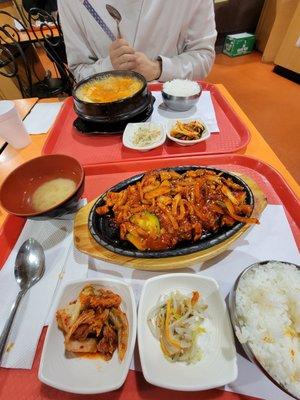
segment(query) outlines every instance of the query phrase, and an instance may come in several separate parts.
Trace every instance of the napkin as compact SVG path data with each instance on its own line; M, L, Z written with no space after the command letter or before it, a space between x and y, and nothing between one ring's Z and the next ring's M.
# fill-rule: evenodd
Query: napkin
M64 287L68 282L76 280L82 280L87 278L88 268L88 256L78 251L72 243L69 249L65 264L62 270L59 275L59 279L57 284L53 298L52 305L51 305L47 316L45 321L45 325L49 324L53 318L56 312L57 308L57 303L64 288Z
M1 367L31 369L39 338L44 324L53 313L52 304L55 295L59 293L61 283L71 279L86 277L87 269L87 257L78 254L73 245L73 220L53 220L43 221L27 220L22 232L8 259L0 272L0 333L2 331L8 316L11 306L15 299L19 288L14 278L14 271L15 259L19 248L25 240L32 237L38 240L44 248L45 254L45 273L42 279L28 291L23 298L16 315L7 344L9 351L5 352L2 361Z
M36 134L47 133L51 127L59 112L62 106L63 102L57 102L55 103L40 103L36 104L27 116L24 121L25 126L29 134Z
M154 108L153 113L151 117L151 121L156 122L164 123L170 119L181 119L190 118L201 119L207 126L210 132L219 132L219 129L214 108L211 97L211 93L208 91L202 91L202 93L196 106L195 106L190 110L182 112L177 111L173 111L169 109L164 105L161 92L153 92L152 94L156 100L154 104Z
M260 219L260 224L252 227L247 234L234 243L228 250L219 256L203 263L197 263L192 267L171 271L175 272L187 272L201 274L215 278L219 284L222 295L226 298L239 274L248 266L258 261L271 260L289 261L298 264L300 263L300 255L284 211L283 206L269 205L264 211ZM261 397L267 400L280 399L284 400L289 398L267 379L254 364L245 359L243 355L238 354L238 368L239 372L237 380L224 388L227 390L251 396ZM146 280L155 276L169 273L165 271L140 271L104 262L93 260L93 266L88 272L88 277L112 276L125 279L132 287L138 303L143 285ZM141 369L137 351L132 362L131 369Z

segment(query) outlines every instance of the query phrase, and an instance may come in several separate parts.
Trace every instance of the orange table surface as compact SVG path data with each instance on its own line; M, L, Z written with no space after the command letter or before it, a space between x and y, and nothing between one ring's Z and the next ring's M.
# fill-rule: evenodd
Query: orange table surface
M181 392L172 392L152 386L145 381L141 373L130 371L123 387L117 391L102 395L88 396L83 396L92 400L125 399L131 400L140 399L167 399L171 396L175 399L179 400L192 399L221 399L228 400L247 399L249 397L218 390L213 390L202 392L187 393ZM63 393L42 384L37 387L32 381L32 373L37 376L39 357L36 357L34 363L30 376L29 371L15 370L1 376L0 370L0 399L1 397L1 387L7 394L9 391L13 399L61 399L78 399L83 397L81 396ZM217 87L249 129L251 136L251 140L248 146L242 153L259 159L271 165L279 171L296 194L300 197L300 188L291 175L262 137L248 118L238 105L230 95L223 85L218 84ZM9 144L0 156L0 184L4 180L8 173L23 163L41 154L41 150L46 139L46 134L32 136L32 143L27 147L21 150L14 150ZM0 227L3 222L6 215L4 211L0 209ZM39 343L37 354L40 354L43 341L42 339ZM23 104L31 104L31 99L26 100L22 100ZM57 101L57 99L49 99L45 101ZM16 386L17 392L12 388ZM22 387L22 393L20 393L20 387ZM42 336L44 336L45 329Z

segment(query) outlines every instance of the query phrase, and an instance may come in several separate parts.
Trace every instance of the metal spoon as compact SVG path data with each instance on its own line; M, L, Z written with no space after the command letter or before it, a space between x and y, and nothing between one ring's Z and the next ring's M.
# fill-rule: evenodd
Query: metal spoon
M45 270L45 258L44 251L39 242L32 238L30 238L22 244L18 252L16 259L14 272L16 280L20 288L20 290L14 303L12 306L9 317L4 328L0 338L0 364L4 352L7 339L17 310L21 300L27 291L42 278Z
M118 38L120 38L122 37L120 31L119 25L122 19L122 17L118 10L112 6L108 4L106 4L106 8L109 13L116 22L117 22Z

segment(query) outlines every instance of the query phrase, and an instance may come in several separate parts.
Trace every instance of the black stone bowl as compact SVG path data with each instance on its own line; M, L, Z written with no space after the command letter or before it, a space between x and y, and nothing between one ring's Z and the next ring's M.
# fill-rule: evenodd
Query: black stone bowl
M135 123L147 121L151 116L153 112L153 105L155 101L155 97L151 96L151 100L149 106L142 112L136 115L132 118L120 121L106 122L105 123L90 121L85 120L78 117L73 123L73 125L80 134L91 136L93 135L97 136L106 135L113 135L123 133L128 123Z
M239 231L245 224L237 221L232 227L225 227L214 233L208 233L203 235L201 239L195 242L191 242L185 241L179 242L175 248L159 251L141 251L137 249L129 242L120 239L119 228L114 224L112 212L108 214L101 216L96 213L96 208L105 204L104 198L107 192L104 192L95 203L90 212L88 220L89 231L95 240L104 247L113 252L126 256L138 258L160 258L180 256L197 252L214 246L224 241ZM199 166L180 166L160 169L163 170L168 170L172 169L180 174L182 174L189 170L194 170L203 168L217 173L221 173L226 178L230 178L236 183L243 187L246 193L246 200L247 204L254 205L254 197L252 192L248 185L240 178L228 172L214 168ZM109 189L109 191L118 192L136 183L141 180L144 174L139 174L121 182Z
M88 121L107 123L122 121L133 118L135 116L141 113L148 107L151 102L151 94L148 90L147 83L143 76L133 71L109 71L107 72L99 73L81 81L74 87L73 94L75 111L79 117ZM97 103L87 102L79 99L76 94L79 88L90 82L104 79L110 76L114 76L131 77L139 80L143 84L140 90L131 96L117 101L106 103Z

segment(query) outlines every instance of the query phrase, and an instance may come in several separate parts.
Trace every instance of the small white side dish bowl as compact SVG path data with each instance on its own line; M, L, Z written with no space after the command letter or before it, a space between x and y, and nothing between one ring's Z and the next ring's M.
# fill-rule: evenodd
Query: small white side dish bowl
M211 136L210 132L204 122L199 120L204 126L204 131L201 138L200 139L188 141L179 139L176 138L171 136L171 131L176 124L177 120L184 123L188 123L197 120L197 118L190 118L188 119L168 120L166 126L166 134L168 138L169 139L180 145L185 146L195 145L196 144L206 140Z
M234 381L237 377L237 368L236 351L234 343L232 330L225 302L220 293L217 282L212 278L199 275L183 273L175 273L158 276L147 280L143 288L139 304L138 317L138 342L142 368L145 379L151 384L172 390L189 391L199 391L219 387ZM199 362L188 365L182 362L169 362L164 356L159 342L152 334L147 322L147 318L150 311L158 302L161 297L176 290L188 295L195 290L200 291L204 301L208 306L207 311L208 319L204 322L207 332L198 339L203 352L203 357Z
M166 133L163 125L159 123L153 122L144 122L142 123L128 123L123 134L123 145L128 148L140 151L148 151L155 148L160 146L165 142L166 138ZM141 126L143 128L148 128L159 129L160 131L160 136L157 140L150 144L146 146L142 147L137 146L133 143L133 139L135 134Z
M57 308L65 307L71 301L75 300L83 287L89 284L111 290L120 295L122 299L121 308L127 315L129 327L129 334L127 351L124 359L122 363L119 362L117 349L114 353L113 358L109 361L104 361L99 358L78 357L65 353L64 340L63 332L59 330L55 316L49 325L42 353L38 376L40 381L55 388L68 392L80 394L95 394L107 392L120 388L123 384L127 376L133 353L136 337L136 305L132 288L126 283L120 280L111 278L102 278L100 279L95 279L75 281L66 285L57 304Z

